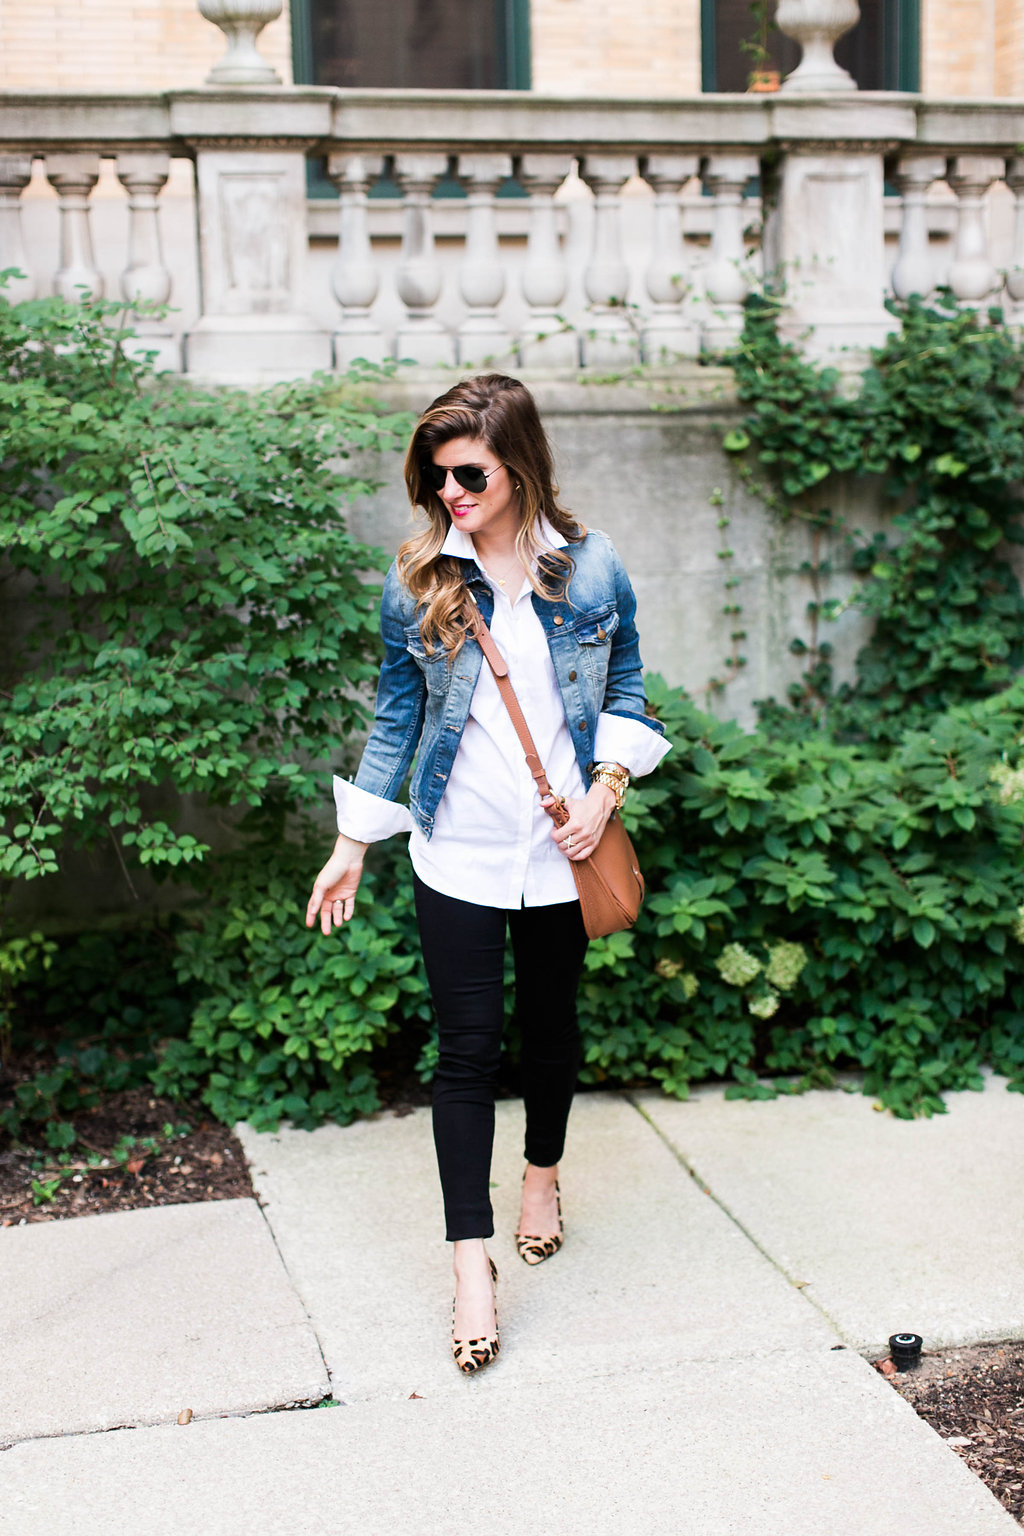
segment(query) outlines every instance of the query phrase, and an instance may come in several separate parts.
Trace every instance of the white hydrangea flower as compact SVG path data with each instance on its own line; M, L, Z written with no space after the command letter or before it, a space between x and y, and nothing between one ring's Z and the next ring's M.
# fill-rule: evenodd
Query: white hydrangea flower
M680 978L684 993L687 1001L691 1000L700 990L699 980L694 972L684 972Z
M762 968L759 960L739 943L733 942L725 946L715 961L715 965L723 979L732 986L744 987L759 974Z
M990 780L998 786L1000 802L1004 804L1016 803L1024 799L1024 766L1013 769L1003 761L993 767L990 773Z
M766 979L771 985L785 991L795 986L808 961L808 955L802 944L785 941L780 941L768 946L769 962L765 970Z
M780 1003L780 995L776 992L769 990L765 994L748 1000L748 1010L754 1016L763 1019L767 1019L773 1016L778 1010Z

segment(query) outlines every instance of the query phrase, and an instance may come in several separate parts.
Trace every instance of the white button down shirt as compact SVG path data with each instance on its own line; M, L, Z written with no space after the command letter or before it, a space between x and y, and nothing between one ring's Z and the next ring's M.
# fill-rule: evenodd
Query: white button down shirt
M339 831L364 843L408 831L413 868L425 885L443 894L479 905L510 910L575 900L576 887L568 860L552 839L554 824L541 805L518 738L487 662L481 667L468 718L429 839L415 826L407 808L372 795L341 778L333 779ZM586 793L543 628L531 602L533 589L525 577L519 593L509 594L479 566L496 595L490 633L509 667L509 676L553 790L568 797L581 798ZM662 736L637 721L602 713L597 721L595 759L619 762L635 776L649 772L670 748ZM441 552L478 561L471 537L453 525ZM554 548L567 542L542 518L541 535Z

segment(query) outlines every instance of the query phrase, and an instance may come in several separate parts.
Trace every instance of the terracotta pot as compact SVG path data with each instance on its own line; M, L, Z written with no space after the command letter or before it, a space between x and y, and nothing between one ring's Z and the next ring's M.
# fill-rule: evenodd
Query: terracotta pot
M751 93L774 93L780 89L781 78L779 70L771 68L772 69L760 69L751 71L748 77L747 91Z

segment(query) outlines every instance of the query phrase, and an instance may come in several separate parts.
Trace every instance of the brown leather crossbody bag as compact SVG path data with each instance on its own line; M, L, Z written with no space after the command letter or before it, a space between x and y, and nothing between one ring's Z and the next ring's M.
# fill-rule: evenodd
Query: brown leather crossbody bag
M578 893L587 936L594 939L634 926L644 897L645 885L631 841L617 812L613 812L594 852L584 860L569 860ZM508 669L473 598L466 602L467 623L471 634L477 640L490 667L521 744L540 797L551 796L553 801L544 808L557 826L562 826L570 817L563 798L553 793L508 675Z

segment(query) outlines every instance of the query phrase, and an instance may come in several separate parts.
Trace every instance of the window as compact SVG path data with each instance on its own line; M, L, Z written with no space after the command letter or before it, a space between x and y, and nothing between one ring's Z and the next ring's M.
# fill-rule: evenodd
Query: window
M530 88L528 0L375 0L292 0L293 65L296 82L349 87L472 89Z
M838 42L835 52L836 62L849 71L861 90L919 90L919 0L860 0L861 21ZM739 45L757 34L749 0L702 0L702 78L704 91L746 91L752 61ZM774 29L767 40L772 64L784 76L799 63L800 46ZM775 9L774 0L770 0L771 14Z

